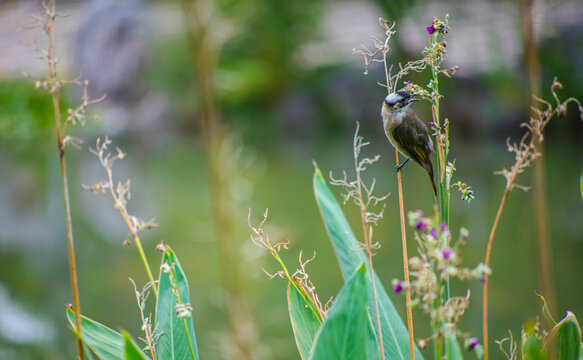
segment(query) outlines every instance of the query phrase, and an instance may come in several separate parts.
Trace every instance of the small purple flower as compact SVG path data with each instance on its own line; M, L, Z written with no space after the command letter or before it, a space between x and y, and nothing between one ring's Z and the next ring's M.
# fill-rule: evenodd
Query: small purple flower
M426 29L429 34L431 35L436 31L436 27L435 29L434 25L430 25L432 26L427 27L427 29Z
M404 289L403 282L399 281L398 281L394 283L393 287L393 291L398 294L399 293Z
M483 274L480 274L479 278L482 283L485 284L486 282L486 275L482 273Z
M467 342L468 346L468 350L474 350L480 343L479 339L475 337L473 337L467 340L469 341Z
M436 125L435 124L434 122L430 121L429 122L428 120L427 125L432 126Z
M445 260L449 260L451 257L453 253L453 250L450 248L444 248L446 249L442 250L442 255Z
M422 218L417 224L416 227L416 229L420 231L421 230L427 229L426 228L427 226L423 220Z
M446 222L442 222L440 226L440 230L443 232L447 230L447 224Z
M430 232L430 236L434 238L435 239L437 239L438 236L437 231L436 229L432 229Z

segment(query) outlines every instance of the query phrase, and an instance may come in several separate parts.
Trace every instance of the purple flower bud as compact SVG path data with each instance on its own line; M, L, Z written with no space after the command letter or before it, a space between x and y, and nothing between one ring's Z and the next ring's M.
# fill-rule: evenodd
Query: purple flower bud
M444 248L446 249L442 250L442 255L445 260L449 260L451 257L453 253L453 250L450 248Z
M473 337L469 339L467 345L468 343L468 350L474 350L476 346L478 346L480 343L479 339L475 337Z
M435 239L437 239L438 236L437 231L436 229L432 229L430 232L430 236L431 236Z
M434 25L430 25L432 26L427 27L427 29L426 29L429 34L431 35L436 31L436 27L435 29Z
M426 123L428 124L426 125L433 126L435 125L434 122L430 121Z
M399 293L404 289L403 283L400 280L393 285L393 291L398 294Z
M442 232L447 230L447 224L446 222L442 222L440 226L440 229Z
M483 274L480 274L479 278L482 283L485 284L486 282L486 275L482 273Z
M426 225L423 220L422 218L417 224L416 227L417 230L422 230L426 229Z

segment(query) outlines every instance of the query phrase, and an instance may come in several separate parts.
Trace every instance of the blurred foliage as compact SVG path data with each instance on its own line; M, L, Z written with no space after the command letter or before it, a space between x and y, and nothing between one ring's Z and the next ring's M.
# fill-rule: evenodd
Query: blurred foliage
M292 239L291 251L281 256L293 264L300 248L307 254L318 253L311 275L323 301L339 290L342 281L337 271L329 271L337 265L311 194L312 159L317 159L324 173L349 168L354 121L361 121L363 133L371 142L371 153L381 153L381 166L374 173L380 191L396 193L392 147L387 144L379 118L379 100L385 91L375 83L383 76L374 69L364 78L361 66L333 65L309 68L302 61L302 47L321 38L318 28L326 1L222 0L213 3L233 31L221 49L217 70L218 96L224 116L235 132L240 132L246 147L258 151L251 207L258 212L269 206L271 224L278 224L275 236ZM155 211L144 216L156 216L161 226L148 235L148 246L163 238L169 241L184 260L182 265L197 291L192 293L203 358L216 359L220 343L216 336L225 330L220 298L218 269L210 213L210 200L201 145L196 130L196 93L193 87L193 58L185 32L166 38L153 38L148 59L147 85L170 100L167 129L175 122L179 129L151 143L131 133L124 136L122 146L131 157L120 166L130 167L135 199L150 198ZM464 259L470 264L483 260L484 242L503 187L503 179L491 174L512 161L503 144L507 137L519 133L528 100L524 75L519 63L516 68L498 68L495 72L439 82L445 98L443 113L452 120L452 157L456 158L457 175L475 188L477 197L470 205L452 201L452 227L467 226L473 235ZM120 247L126 233L112 228L85 200L80 184L88 181L82 150L69 158L72 170L71 185L79 261L83 311L117 328L122 327L139 334L138 311L127 276L135 277L138 283L145 281L135 249ZM28 80L20 78L0 82L0 142L4 151L2 161L11 183L18 183L22 167L39 177L49 178L31 195L40 203L37 218L61 211L60 186L51 174L57 172L52 113L50 97ZM581 314L581 288L573 285L573 269L580 269L582 204L578 188L581 165L573 166L573 158L580 162L583 122L571 115L550 125L546 144L550 219L555 248L557 291L560 306ZM492 338L501 338L539 308L532 290L537 288L531 208L531 194L518 192L511 197L500 226L500 239L492 261ZM69 299L61 221L47 228L53 253L27 248L21 239L0 239L17 244L13 250L1 249L2 280L17 301L37 313L45 313L53 319L62 319L62 307ZM297 359L284 302L284 288L267 280L260 267L272 270L270 259L256 259L253 250L246 250L257 266L246 271L255 296L251 299L263 342L278 350L273 359ZM579 29L564 29L539 43L544 86L557 74L568 95L583 99L583 38ZM375 260L383 280L402 272L399 249L396 198L391 194L385 216L376 233L383 246ZM73 342L62 322L55 323L60 332L57 344L35 346L0 344L0 357L62 359L74 350L66 347ZM431 209L429 196L425 177L419 169L411 168L403 173L407 207ZM480 333L480 287L474 287L472 304L461 327ZM409 4L378 0L390 19L397 19L407 13ZM394 297L396 308L404 317L404 298ZM352 209L344 208L352 224L359 218ZM420 325L419 336L428 336L428 330ZM429 112L420 105L419 113L427 118ZM111 211L110 204L98 211Z
M28 147L36 140L42 137L49 135L52 130L54 120L51 116L52 112L52 102L50 97L42 90L34 88L34 84L29 80L21 78L2 80L0 83L0 141L4 142L8 141L13 146L23 148Z

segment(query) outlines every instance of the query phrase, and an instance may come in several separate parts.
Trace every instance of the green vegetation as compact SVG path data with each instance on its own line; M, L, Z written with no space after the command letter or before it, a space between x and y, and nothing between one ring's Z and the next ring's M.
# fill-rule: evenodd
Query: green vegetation
M366 79L341 60L321 66L302 62L307 43L323 35L317 33L323 2L249 1L246 7L224 0L207 8L184 2L187 30L170 39L156 39L158 52L149 56L148 86L167 96L169 110L164 128L172 131L145 135L130 131L113 139L101 136L98 124L82 132L71 128L91 118L89 105L102 101L83 95L77 108L73 87L86 91L87 83L60 79L54 47L54 20L61 21L52 3L45 4L45 13L36 23L51 40L45 60L49 75L41 80L3 80L0 89L0 137L3 151L0 169L7 179L5 227L29 231L6 231L0 258L4 275L0 285L15 293L8 295L42 319L53 319L57 333L40 341L21 344L0 336L0 358L73 358L75 338L79 359L122 359L419 359L507 358L512 359L583 359L581 332L575 313L581 313L580 286L571 279L579 265L583 180L580 164L572 165L580 140L565 133L566 124L549 120L561 116L583 116L582 106L575 97L559 100L582 89L572 76L565 81L565 88L545 72L542 77L545 88L529 121L498 121L509 113L523 112L526 100L517 74L503 70L471 79L454 77L457 67L441 67L448 49L444 34L451 30L447 18L417 26L427 41L415 60L389 49L398 24L379 19L387 39L373 39L373 48L355 51L366 59ZM392 149L382 134L377 110L384 95L402 89L419 94L425 101L416 108L433 136L438 196L434 203L424 170L409 164L399 176L393 173ZM539 306L532 290L539 287L535 274L553 272L535 259L535 222L532 215L530 193L511 191L531 182L522 174L541 156L546 165L549 220L557 246L554 250L557 296L540 297L544 325L533 317ZM112 164L127 157L118 145L128 149L131 178L118 181ZM506 148L498 138L490 144L484 135L513 135ZM94 168L99 162L106 180L93 181ZM513 155L515 163L499 172L505 180L490 173L510 162ZM88 200L82 189L108 197ZM82 140L96 147L88 149L98 158L86 156ZM556 309L572 309L556 323ZM258 226L254 215L262 208L267 209ZM481 103L466 97L471 90L479 93ZM74 301L64 312L69 328L64 327L62 304ZM351 150L347 134L357 124ZM150 268L150 260L160 256L162 265ZM344 191L336 195L328 185L340 186ZM397 9L380 2L386 11L397 14ZM476 124L470 120L483 116L486 121ZM265 251L275 262L262 258Z

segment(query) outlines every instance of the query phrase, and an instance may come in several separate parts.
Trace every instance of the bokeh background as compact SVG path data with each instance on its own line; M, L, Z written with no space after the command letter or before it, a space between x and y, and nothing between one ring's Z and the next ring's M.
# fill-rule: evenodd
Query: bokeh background
M343 282L313 197L311 185L314 159L325 173L353 172L352 140L357 120L369 145L366 155L381 154L381 159L366 175L376 178L379 193L390 192L385 215L374 235L383 244L374 261L386 287L402 273L393 149L385 139L379 114L384 89L378 85L385 77L378 63L364 76L362 59L352 55L352 49L373 44L369 36L384 37L377 18L393 19L397 25L390 62L414 60L429 40L426 30L433 18L451 14L445 65L461 67L455 78L442 80L442 114L451 120L451 158L456 158L456 178L471 185L477 197L469 205L452 194L451 228L467 227L471 234L463 256L467 267L483 261L486 242L506 181L492 172L511 166L514 156L506 151L506 138L518 141L523 131L518 125L527 118L530 100L524 53L525 19L532 20L540 64L541 96L551 100L549 89L555 75L565 85L559 96L583 98L583 1L535 0L530 12L526 2L502 0L440 1L225 0L145 1L96 0L92 1L57 1L58 10L70 16L57 20L56 39L62 77L88 79L93 98L107 93L107 99L92 109L102 120L71 131L85 142L80 150L68 149L67 158L83 313L107 325L140 336L140 318L130 277L143 286L146 276L134 246L121 246L128 232L108 197L91 194L81 184L91 185L106 175L88 149L99 136L107 135L129 155L113 169L118 180L132 179L131 213L145 219L155 218L160 226L141 235L151 264L156 269L160 256L153 248L162 238L175 249L188 276L200 354L203 359L239 358L229 350L235 336L244 340L256 359L297 359L285 298L285 281L266 277L262 268L272 273L278 269L273 260L250 242L246 218L251 207L253 221L259 221L265 208L269 208L268 232L273 240L290 240L289 250L283 254L290 269L296 268L300 249L306 258L317 252L317 256L307 268L323 302L337 293ZM49 96L21 74L42 78L44 67L28 44L47 45L39 30L18 30L42 9L38 1L0 1L0 359L69 359L75 356L75 343L64 317L65 304L71 302L58 156ZM579 188L583 157L583 123L572 108L567 117L553 120L547 129L542 159L551 247L544 252L551 258L557 313L562 316L567 309L583 317L581 275L583 268L583 204ZM519 336L522 322L541 313L536 293L542 291L533 192L512 191L493 246L490 286L490 339ZM410 164L403 170L405 209L432 212L432 193L423 170ZM472 291L472 303L460 327L481 338L481 283L454 284L454 292ZM225 256L232 260L222 268L224 278L238 278L236 294L242 315L239 320L228 316L220 265ZM208 100L221 126L216 141L204 141L202 120L208 112ZM217 246L216 216L227 216L231 225L226 250ZM226 215L213 212L213 193L218 188L229 207ZM82 92L73 87L64 92L63 106L78 104ZM416 336L428 336L426 317L415 311ZM344 207L358 236L358 214L352 205ZM422 118L430 118L429 105L425 102L414 105ZM533 171L527 170L518 181L527 187L533 183ZM216 185L208 170L225 173L228 179ZM404 298L393 295L397 307L404 315ZM494 343L490 343L492 358L502 358ZM412 79L425 85L428 76L422 75ZM222 156L205 157L205 148Z

